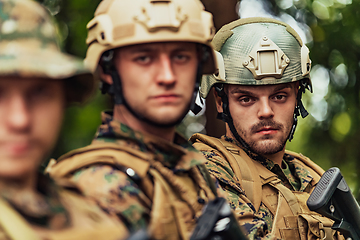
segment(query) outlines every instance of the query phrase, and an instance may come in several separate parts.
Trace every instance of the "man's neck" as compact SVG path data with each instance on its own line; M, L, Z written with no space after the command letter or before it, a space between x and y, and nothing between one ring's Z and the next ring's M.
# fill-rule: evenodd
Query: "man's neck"
M175 127L170 127L166 128L158 127L143 121L137 118L132 114L129 111L124 105L115 105L113 113L113 119L120 122L125 124L134 130L137 131L148 134L153 135L171 142L173 142L175 135Z
M285 149L283 149L283 150L277 153L269 155L265 155L263 156L267 158L276 164L278 164L281 168L282 164L283 158L285 151Z
M23 176L20 178L10 178L6 177L4 178L0 177L0 188L9 188L16 189L19 191L35 191L36 187L37 178L37 174L29 174L25 176Z

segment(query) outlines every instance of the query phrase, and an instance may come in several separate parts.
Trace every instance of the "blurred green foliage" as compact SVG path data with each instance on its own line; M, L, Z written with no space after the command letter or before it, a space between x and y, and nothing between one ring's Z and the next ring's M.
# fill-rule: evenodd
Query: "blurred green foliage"
M290 1L294 2L290 8L277 10L291 15L296 19L306 23L311 29L313 40L309 45L313 69L322 69L323 73L312 79L313 83L317 81L322 83L321 88L314 89L314 93L323 91L327 92L324 96L322 101L314 101L308 92L306 95L306 105L309 110L313 109L312 116L300 121L300 125L297 130L294 141L288 144L288 148L300 152L314 160L325 169L335 166L339 167L358 200L360 199L360 111L360 37L360 0L317 0L313 1L305 0ZM313 117L322 111L323 118L320 120Z
M306 93L304 97L305 106L310 110L310 116L305 119L301 119L293 141L287 145L289 149L300 152L312 159L325 169L335 166L339 167L358 199L360 199L360 107L360 75L360 0L270 0L271 6L270 10L275 15L288 14L298 21L310 27L313 40L308 45L310 49L313 68L312 76L314 85L314 94ZM100 0L77 0L73 1L57 0L38 0L50 9L56 19L61 37L64 50L80 57L85 57L86 49L86 24L91 19ZM54 158L72 149L86 145L90 142L100 122L100 111L110 107L110 101L107 97L98 95L87 105L82 107L72 107L68 109L59 143L53 154ZM198 125L191 125L196 129L203 129ZM186 129L183 125L180 129L185 133ZM201 117L201 122L206 121ZM324 95L316 95L320 92Z

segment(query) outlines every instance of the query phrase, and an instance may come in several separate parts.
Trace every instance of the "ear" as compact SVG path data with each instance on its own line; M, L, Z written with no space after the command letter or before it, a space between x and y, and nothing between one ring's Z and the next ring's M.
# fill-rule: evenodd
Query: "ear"
M295 91L296 97L299 91L300 82L298 81L297 81L294 83L295 87L294 85Z
M113 81L111 75L109 74L104 73L102 66L99 66L100 79L106 83L110 85L114 84L113 83Z
M222 103L223 104L221 97L218 94L216 90L213 90L213 92L215 100L217 111L218 113L222 113L223 111Z

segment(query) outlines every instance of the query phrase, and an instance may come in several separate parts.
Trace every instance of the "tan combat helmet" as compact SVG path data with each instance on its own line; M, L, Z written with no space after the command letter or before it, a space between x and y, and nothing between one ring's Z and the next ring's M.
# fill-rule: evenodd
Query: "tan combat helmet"
M60 51L57 40L56 29L46 9L38 3L31 0L0 0L0 76L37 77L58 80L66 80L65 84L68 103L85 101L92 93L95 85L90 71L84 67L83 61Z
M297 97L297 104L294 114L294 122L292 130L289 136L289 140L291 140L297 124L297 117L300 115L305 118L308 114L301 101L302 93L307 89L311 90L311 83L310 76L311 62L309 56L309 50L303 43L296 31L287 24L274 19L257 17L253 18L246 18L237 20L222 27L214 37L212 43L216 52L216 56L218 69L215 74L203 77L199 94L206 99L213 85L223 101L223 113L218 114L218 117L228 123L232 132L239 142L243 142L238 135L232 121L231 115L228 108L228 101L227 96L223 90L223 84L256 85L264 85L277 84L300 81L299 87L300 87Z
M124 104L136 117L152 123L149 119L144 119L142 115L133 111L124 98L122 92L121 79L113 63L113 50L121 47L145 43L168 42L191 42L199 44L199 61L196 82L194 88L193 99L189 107L195 114L202 109L195 104L195 99L197 94L202 74L211 74L215 72L215 55L210 43L215 32L211 14L205 11L203 4L198 0L103 0L99 5L95 13L95 17L87 24L88 32L87 42L88 46L87 55L85 59L86 65L98 76L98 66L102 66L104 73L111 75L114 83L110 86L103 82L102 91L103 93L107 92L114 96L114 100L115 104Z
M212 15L204 10L204 5L198 0L108 0L103 0L99 5L95 13L95 17L87 24L88 32L88 36L86 42L89 45L85 61L94 73L102 55L108 50L131 45L156 42L168 42L181 41L199 43L211 47L210 43L215 32L212 20ZM214 57L210 56L204 64L203 73L212 74L215 69Z

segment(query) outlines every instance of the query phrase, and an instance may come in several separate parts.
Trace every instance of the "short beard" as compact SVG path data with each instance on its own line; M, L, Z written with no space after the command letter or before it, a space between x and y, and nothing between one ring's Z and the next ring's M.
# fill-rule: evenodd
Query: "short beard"
M235 125L235 129L236 129L240 137L247 143L249 148L251 151L261 155L271 155L279 152L283 150L286 144L288 134L284 134L283 138L278 141L270 143L268 142L263 142L259 143L258 141L247 141L247 136L248 134L242 129L241 129L239 125ZM254 134L257 130L265 126L270 126L279 130L283 130L284 126L272 120L264 120L260 122L251 127L251 128L249 132L250 135ZM265 135L262 139L262 140L271 139L271 137Z

